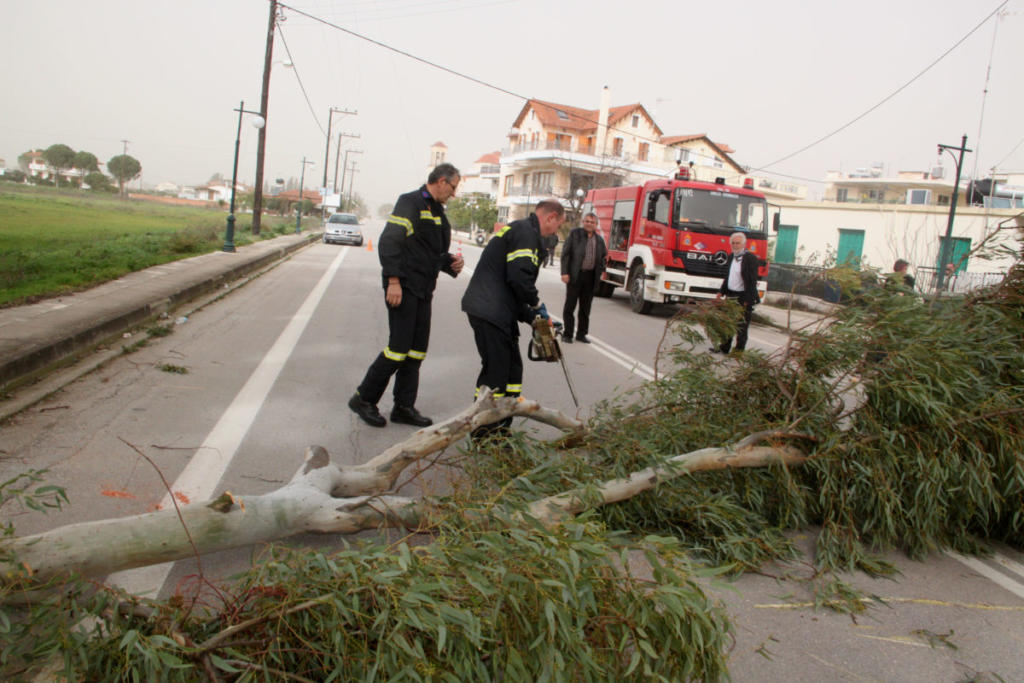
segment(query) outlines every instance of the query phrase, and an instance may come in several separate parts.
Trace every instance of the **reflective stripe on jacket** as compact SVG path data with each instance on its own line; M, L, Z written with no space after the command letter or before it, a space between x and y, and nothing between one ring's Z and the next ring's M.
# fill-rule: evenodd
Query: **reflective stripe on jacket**
M515 336L519 335L517 321L532 322L532 311L539 303L539 296L535 284L539 271L540 260L545 251L542 245L539 222L534 213L527 218L516 221L497 231L484 249L462 300L461 307L464 312L487 321Z
M382 282L386 289L389 277L398 277L404 289L421 298L429 296L435 288L438 274L442 270L454 277L456 273L451 269L452 255L448 253L451 239L451 229L442 205L431 197L425 185L416 190L400 196L380 236L378 243L378 254L382 269Z

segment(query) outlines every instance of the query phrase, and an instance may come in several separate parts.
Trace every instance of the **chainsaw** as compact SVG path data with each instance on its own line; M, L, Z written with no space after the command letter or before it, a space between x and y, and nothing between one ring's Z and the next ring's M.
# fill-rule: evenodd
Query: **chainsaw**
M528 346L527 355L528 359L533 361L560 362L574 405L579 409L579 405L569 371L555 335L561 332L562 324L537 315L532 322L532 336Z

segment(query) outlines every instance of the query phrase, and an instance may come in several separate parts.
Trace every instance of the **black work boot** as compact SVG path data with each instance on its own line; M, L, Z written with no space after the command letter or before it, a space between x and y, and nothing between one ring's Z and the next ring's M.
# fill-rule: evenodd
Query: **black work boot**
M424 427L432 425L433 421L429 418L420 414L413 406L403 406L395 405L390 416L392 422L406 424L418 427Z
M376 405L364 400L356 393L350 399L347 406L366 423L371 426L378 427L384 427L387 423L386 419L381 415Z

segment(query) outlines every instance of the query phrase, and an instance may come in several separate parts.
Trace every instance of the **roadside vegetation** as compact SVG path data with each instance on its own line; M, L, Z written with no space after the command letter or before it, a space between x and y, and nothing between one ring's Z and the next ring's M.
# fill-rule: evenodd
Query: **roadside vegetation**
M217 250L224 244L226 210L174 206L135 201L121 201L109 195L90 193L79 190L29 186L2 183L0 190L0 306L18 305L91 287L147 267ZM294 219L265 216L259 240L294 231ZM238 216L235 233L236 246L252 243L251 214Z

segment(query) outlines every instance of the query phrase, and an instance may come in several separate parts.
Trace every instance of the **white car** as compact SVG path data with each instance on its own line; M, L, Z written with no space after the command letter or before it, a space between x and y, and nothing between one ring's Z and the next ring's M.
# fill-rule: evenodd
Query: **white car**
M363 236L358 217L351 213L333 213L324 224L323 243L349 244L359 246L363 245Z

